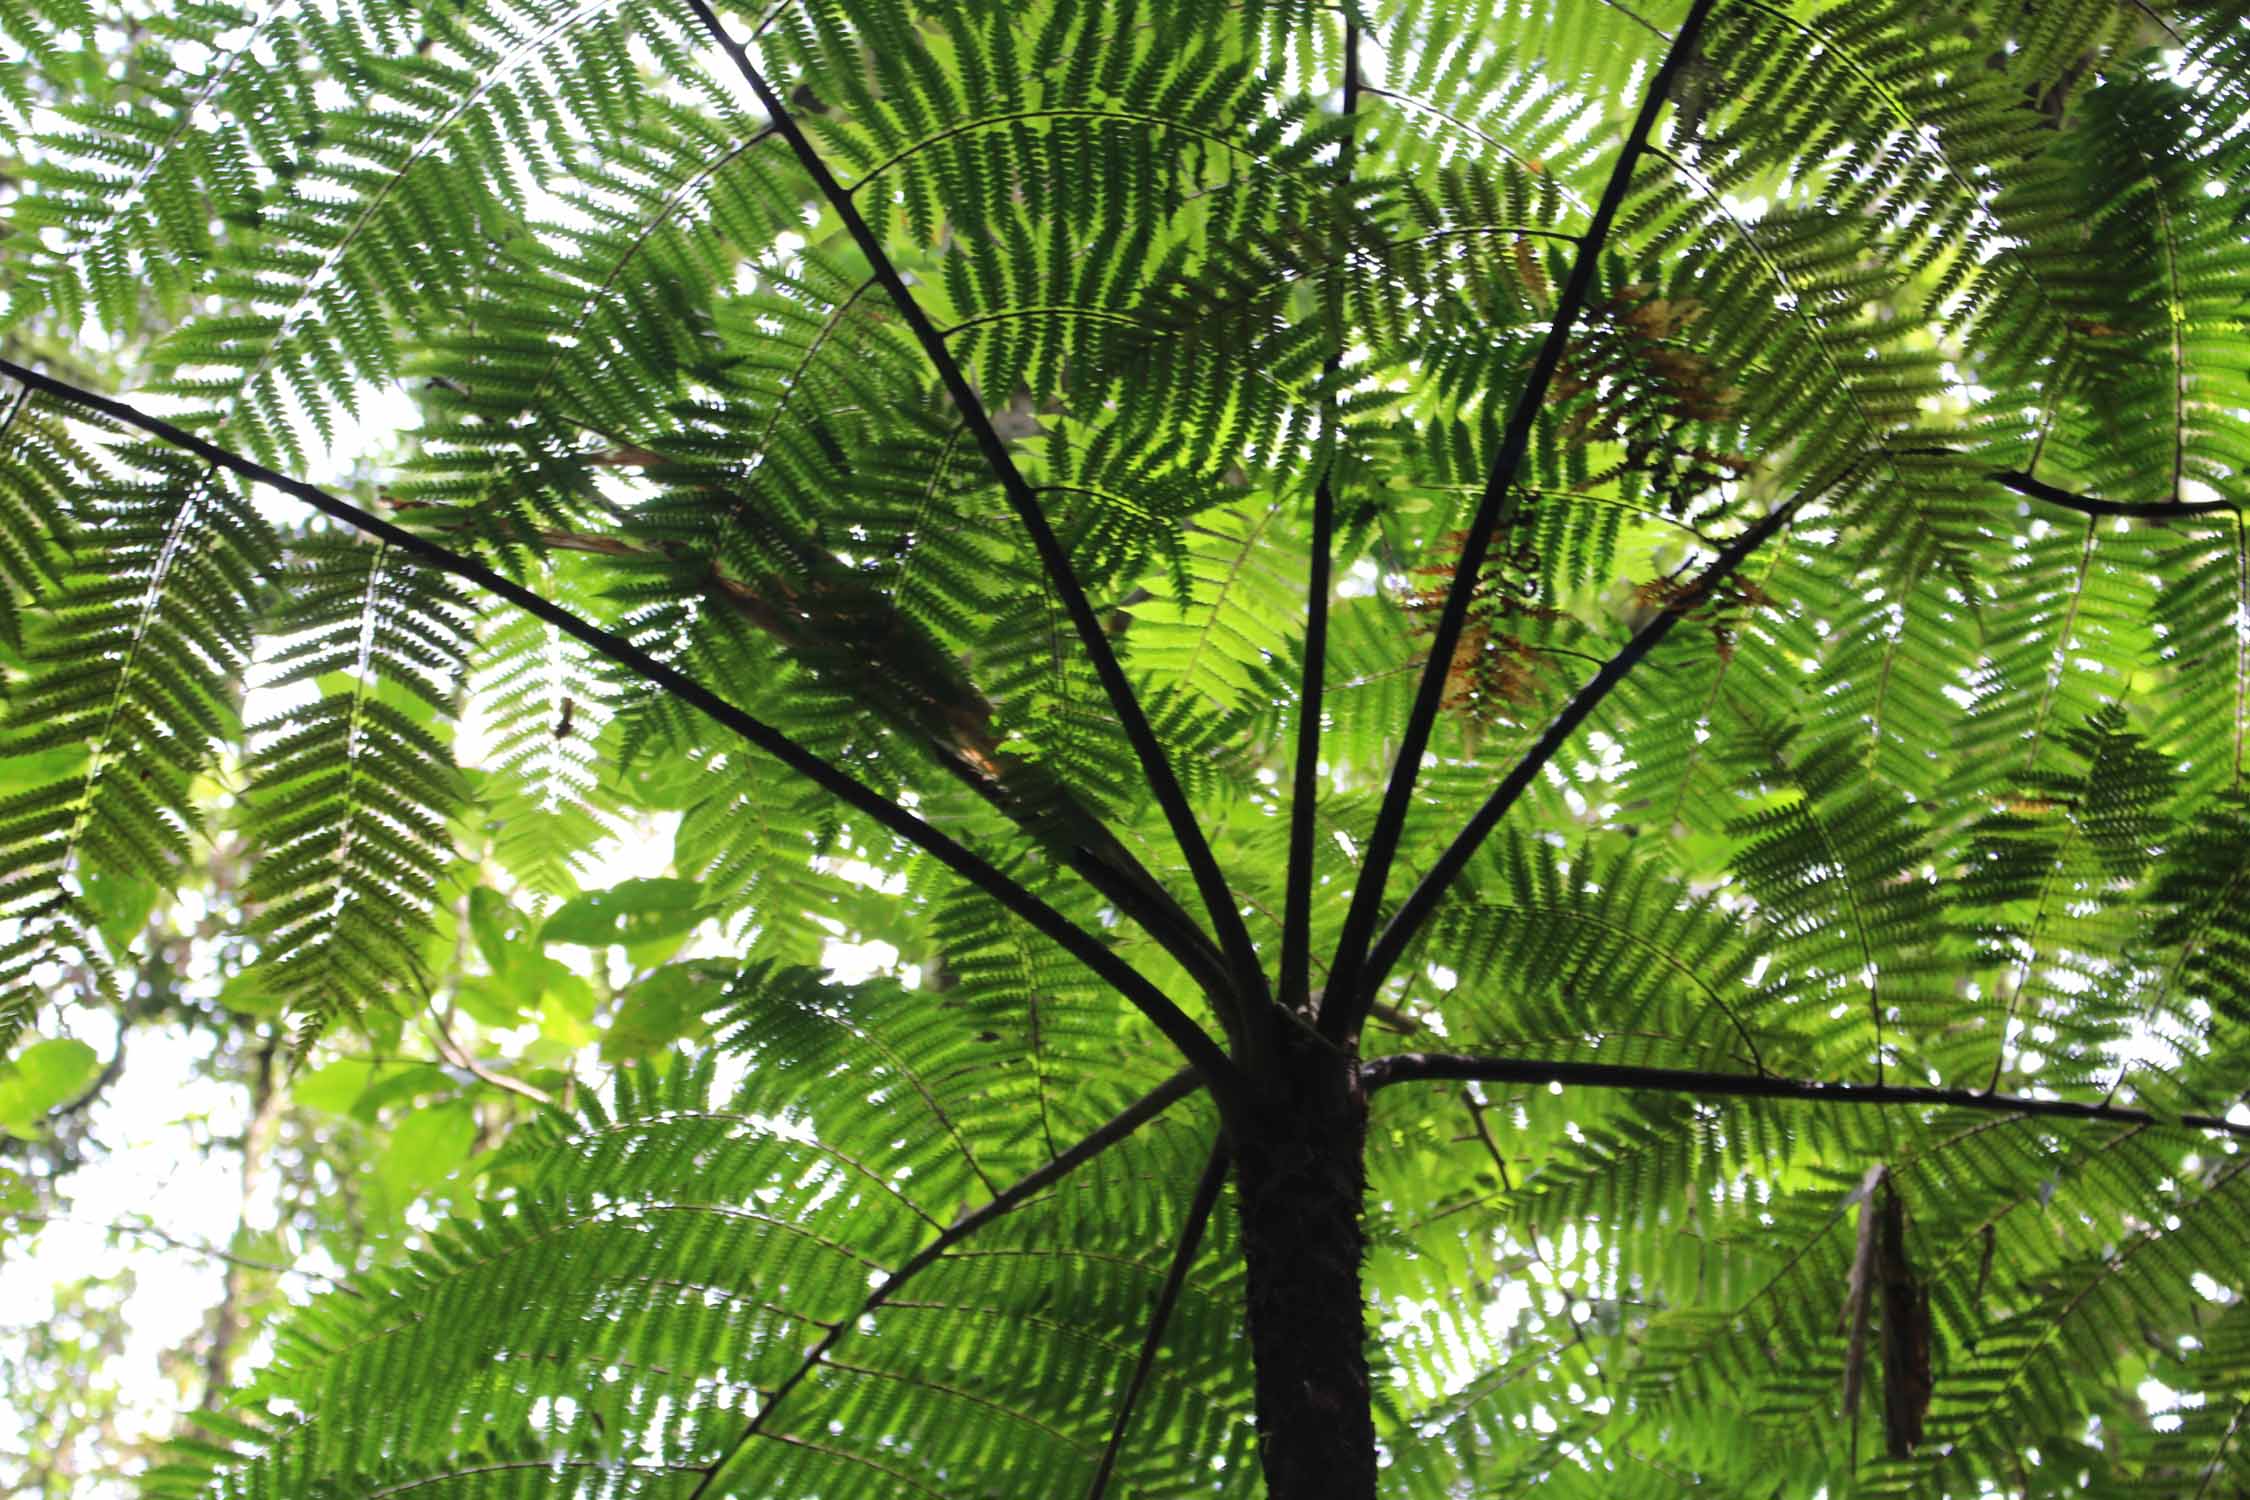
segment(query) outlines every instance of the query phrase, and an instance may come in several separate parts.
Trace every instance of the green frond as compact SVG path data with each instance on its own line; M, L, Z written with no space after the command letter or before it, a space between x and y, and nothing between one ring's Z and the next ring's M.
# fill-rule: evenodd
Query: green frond
M60 413L27 388L14 393L0 417L0 641L15 650L23 645L23 612L54 589L67 555L77 489L98 469L93 458L72 435Z
M19 538L17 557L52 547L51 572L23 623L22 667L0 726L0 752L17 771L0 816L0 886L16 926L0 984L0 1029L13 1036L56 978L44 962L67 947L81 953L100 987L105 968L86 947L83 882L105 876L169 886L203 834L200 782L239 735L239 682L251 654L257 595L275 553L269 527L231 482L173 450L136 444L94 453L35 421L16 435L8 468L22 497L24 481L77 469L51 541Z
M418 990L426 981L423 945L433 932L432 911L453 847L452 821L463 810L467 793L448 746L429 725L450 716L471 628L468 606L448 580L385 546L318 537L298 548L296 563L282 575L289 600L271 624L282 644L270 660L266 689L312 688L318 696L256 727L245 771L243 829L252 862L247 889L265 982L296 1016L305 1041L330 1023Z
M2146 558L2147 534L2089 518L2051 526L2035 521L1991 587L1993 597L1982 611L1984 660L1968 686L1975 699L1961 726L1963 748L1972 756L1988 754L2032 770L2053 754L2059 728L2088 718L2132 691L2134 669L2154 655L2150 632L2154 590Z
M1789 1055L1797 1044L1760 1014L1787 1001L1762 979L1774 938L1709 894L1697 896L1676 880L1667 863L1629 844L1565 852L1544 841L1505 835L1493 843L1431 930L1419 958L1456 974L1454 988L1433 1002L1450 1038L1511 1054L1568 1055L1590 1046L1625 1062L1652 1055L1700 1057L1709 1066L1806 1072L1812 1060Z
M1855 761L1844 744L1795 745L1782 741L1762 746L1769 801L1736 822L1733 832L1744 841L1732 864L1745 892L1754 899L1779 972L1768 977L1778 998L1825 1016L1826 1024L1810 1027L1828 1064L1821 1073L1857 1076L1960 1020L1961 1006L1950 991L1951 972L1940 892L1925 863L1928 838L1920 811L1887 789L1868 785L1854 775Z
M755 1465L759 1487L858 1494L1066 1493L1086 1482L1155 1285L1186 1159L1207 1149L1209 1126L1166 1119L902 1277L948 1222L1005 1186L979 1174L1016 1154L1020 1113L974 1108L974 1030L890 987L827 988L800 972L745 977L739 1023L728 1032L740 1085L719 1085L710 1063L621 1072L612 1096L522 1133L493 1170L500 1194L388 1270L312 1306L286 1337L255 1399L319 1413L171 1477L172 1493L314 1493L336 1483L443 1484L451 1493L515 1495L535 1465L542 1494L676 1494L716 1465L728 1489ZM1222 1395L1242 1374L1230 1324L1240 1291L1219 1228L1176 1316L1148 1419L1196 1436L1178 1449L1141 1448L1125 1474L1133 1486L1247 1493L1250 1435ZM809 1113L801 1083L841 1068L854 1084Z
M2250 999L2250 950L2243 937L2250 929L2250 860L2245 857L2250 811L2239 794L2230 794L2203 805L2162 854L2148 899L2155 915L2145 961L2155 973L2141 1011L2148 1029L2177 1060L2172 1078L2151 1070L2136 1080L2141 1088L2161 1099L2235 1096L2231 1070L2242 1055L2231 1034Z
M487 745L478 797L484 807L496 857L523 885L548 896L566 896L578 890L578 871L600 843L615 833L621 814L614 791L604 786L598 748L612 717L610 687L582 647L552 627L525 615L489 616L471 661L471 695ZM577 602L591 595L587 573L564 554L552 556L544 580L557 596Z
M1156 681L1176 690L1198 694L1220 713L1247 705L1262 688L1269 693L1275 666L1289 655L1288 627L1302 608L1302 567L1281 506L1257 498L1199 513L1185 545L1188 592L1172 597L1168 590L1132 611L1132 661Z

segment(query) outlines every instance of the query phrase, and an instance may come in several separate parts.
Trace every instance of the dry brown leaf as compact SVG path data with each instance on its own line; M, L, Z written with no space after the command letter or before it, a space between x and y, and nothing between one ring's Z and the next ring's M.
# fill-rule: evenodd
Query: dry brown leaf
M1928 1289L1917 1280L1906 1256L1903 1206L1896 1193L1885 1186L1879 1223L1878 1263L1882 1292L1882 1344L1884 1395L1884 1426L1887 1451L1893 1459L1909 1458L1920 1442L1934 1387L1931 1364L1931 1320Z
M1847 1284L1842 1323L1849 1333L1843 1376L1842 1406L1845 1419L1850 1425L1855 1468L1857 1444L1857 1406L1864 1382L1865 1359L1875 1274L1876 1228L1875 1196L1887 1180L1887 1167L1880 1163L1869 1168L1851 1200L1860 1203L1855 1252Z

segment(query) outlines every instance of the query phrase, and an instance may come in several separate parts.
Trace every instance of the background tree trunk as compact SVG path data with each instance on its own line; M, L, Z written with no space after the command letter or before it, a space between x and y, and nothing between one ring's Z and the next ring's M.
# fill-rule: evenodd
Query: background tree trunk
M1361 1283L1365 1110L1353 1063L1307 1033L1284 1027L1274 1077L1260 1109L1240 1127L1235 1145L1237 1198L1242 1226L1261 1460L1271 1500L1373 1500L1376 1469Z
M288 1096L273 1077L280 1043L278 1037L270 1037L254 1056L248 1085L250 1109L242 1140L241 1196L234 1241L257 1220L260 1194ZM260 1273L231 1259L223 1265L222 1295L212 1314L212 1329L205 1355L203 1407L216 1409L228 1396L234 1352L250 1325L251 1279Z

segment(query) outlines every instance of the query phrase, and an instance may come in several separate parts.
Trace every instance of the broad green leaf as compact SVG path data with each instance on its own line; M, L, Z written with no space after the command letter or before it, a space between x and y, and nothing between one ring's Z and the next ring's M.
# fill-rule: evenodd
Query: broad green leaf
M671 965L649 974L627 991L601 1037L601 1054L604 1062L618 1062L647 1057L666 1048L696 1028L702 1016L718 998L721 990L693 965Z
M609 889L587 893L565 903L545 921L539 937L543 943L564 943L591 946L619 945L644 946L691 931L709 913L697 882L671 878L649 878L625 881Z
M355 1057L332 1061L296 1078L290 1086L293 1099L306 1107L337 1115L350 1114L376 1072L372 1064Z
M0 1062L0 1129L20 1138L34 1137L45 1114L81 1094L101 1070L100 1056L88 1044L68 1038L44 1040L22 1050L12 1061Z
M384 1191L387 1209L394 1215L423 1192L439 1184L467 1160L477 1132L474 1114L468 1104L458 1102L411 1110L392 1127L389 1141L374 1165L374 1177Z
M469 893L469 921L476 945L486 964L496 974L504 972L510 965L527 930L523 917L500 893L480 885Z
M503 1028L519 1024L529 1006L537 1004L538 992L535 986L527 997L511 973L511 976L489 975L468 976L457 983L452 996L461 1009L482 1025Z
M87 900L96 917L98 929L113 957L123 957L134 940L140 936L164 891L155 881L97 871L89 873L85 883Z

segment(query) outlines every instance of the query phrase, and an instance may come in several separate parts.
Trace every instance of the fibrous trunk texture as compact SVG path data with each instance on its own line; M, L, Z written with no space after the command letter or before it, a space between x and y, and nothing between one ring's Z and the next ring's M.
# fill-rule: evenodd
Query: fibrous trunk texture
M1255 1405L1262 1462L1270 1500L1372 1500L1376 1492L1376 1462L1361 1290L1364 1106L1352 1063L1312 1038L1290 1039L1259 1109L1236 1131L1236 1181L1247 1277L1248 1318L1255 1372Z

